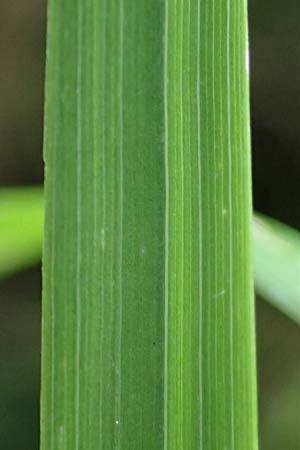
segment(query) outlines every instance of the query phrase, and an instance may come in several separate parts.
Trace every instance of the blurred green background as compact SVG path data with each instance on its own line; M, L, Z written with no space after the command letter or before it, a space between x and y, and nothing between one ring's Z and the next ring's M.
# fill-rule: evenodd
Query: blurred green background
M257 210L300 229L300 128L299 124L300 102L300 29L299 23L300 5L297 0L249 0L251 58L251 81L254 205ZM0 56L1 60L0 83L0 186L42 184L43 176L42 149L44 63L45 59L46 0L2 0L0 6ZM39 387L40 365L40 294L41 290L40 267L32 269L0 282L0 450L38 450ZM270 306L261 299L257 299L257 345L260 436L260 450L300 450L300 328Z

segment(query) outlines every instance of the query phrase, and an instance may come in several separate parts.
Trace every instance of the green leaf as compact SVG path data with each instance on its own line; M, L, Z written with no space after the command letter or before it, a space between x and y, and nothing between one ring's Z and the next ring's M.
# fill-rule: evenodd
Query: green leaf
M41 255L43 228L43 192L41 188L37 187L0 188L0 277L5 277L17 271L28 267L39 262Z
M257 293L266 299L296 322L300 324L300 285L299 281L300 267L300 233L286 225L269 218L256 214L253 225L254 240L255 282Z
M253 284L251 272L250 229L251 215L246 4L241 0L88 0L51 0L49 4L46 121L46 220L43 271L43 332L41 449L48 450L252 450L257 449Z

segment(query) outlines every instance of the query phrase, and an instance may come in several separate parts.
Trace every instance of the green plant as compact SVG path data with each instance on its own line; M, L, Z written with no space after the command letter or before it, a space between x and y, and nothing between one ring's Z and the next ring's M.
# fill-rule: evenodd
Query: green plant
M42 448L177 448L207 449L256 447L253 341L249 231L250 214L247 83L245 68L245 12L243 2L214 0L142 1L108 0L64 1L53 0L49 7L49 58L47 86L47 179L43 348ZM299 233L260 215L254 221L254 251L256 288L258 292L299 323L298 305ZM41 253L43 204L41 191L29 188L26 194L17 189L0 192L0 278L37 262ZM265 347L278 350L260 370L265 378L267 368L271 379L266 392L275 392L272 377L277 358L285 355L285 370L292 380L296 364L288 364L293 357L299 331L270 310L259 307L259 354L267 361ZM297 402L295 384L284 382L285 387L270 401L262 396L261 404L268 404L270 420L262 421L262 447L297 448L295 435L288 426L296 416ZM24 378L24 366L32 359L33 351L27 352L25 338L18 352L11 353L11 346L4 344L4 356L15 373L21 373L21 384L5 370L2 378L2 431L16 426L18 419L6 416L6 409L27 403L31 392ZM6 323L23 337L29 323L32 351L39 343L34 331L34 310L38 310L38 303L28 302L19 308L19 289L15 289L14 279L1 286ZM269 181L257 201L280 215L279 199L288 188L276 190ZM269 111L262 117L269 122L258 136L277 135L274 102L267 94L262 101ZM282 42L282 24L269 21L268 31L260 29L254 40L263 42L258 54L268 53L268 63L272 58L266 40L275 28ZM272 332L263 332L272 316ZM285 325L295 331L288 340ZM279 173L289 172L293 165L287 164ZM287 206L280 211L287 218L290 212ZM13 445L1 436L5 449ZM266 198L271 191L277 206ZM12 286L15 298L5 296ZM28 306L33 321L25 319ZM24 299L32 296L26 285ZM8 310L16 314L11 324ZM249 417L243 409L251 403ZM264 80L260 70L257 84ZM265 437L272 434L272 445Z
M59 2L52 0L49 5L46 120L46 212L43 281L42 450L117 449L127 450L232 449L254 450L257 445L253 294L251 271L250 232L251 215L248 94L246 5L244 1L147 1L104 0Z
M51 1L49 11L46 127L46 218L44 260L44 278L42 393L42 450L75 449L210 449L223 448L253 450L257 447L253 299L250 258L250 188L248 87L245 63L247 55L246 3L239 1L139 1L132 2L95 0L88 3Z

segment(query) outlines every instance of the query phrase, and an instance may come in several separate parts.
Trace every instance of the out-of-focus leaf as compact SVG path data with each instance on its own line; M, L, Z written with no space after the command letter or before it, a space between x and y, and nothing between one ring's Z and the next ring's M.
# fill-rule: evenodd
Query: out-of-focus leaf
M286 225L261 215L256 215L254 219L253 234L254 232L254 256L255 284L257 293L266 299L296 322L300 324L300 233Z
M0 188L0 277L3 277L39 262L41 255L43 227L43 192L41 188L37 187Z

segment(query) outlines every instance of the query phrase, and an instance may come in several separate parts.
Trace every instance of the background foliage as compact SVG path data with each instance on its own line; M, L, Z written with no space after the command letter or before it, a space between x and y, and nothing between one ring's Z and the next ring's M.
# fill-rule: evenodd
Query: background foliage
M300 105L300 86L298 81L300 72L300 36L298 24L299 6L296 0L250 0L251 83L252 94L254 202L256 209L296 227L300 228L300 209L299 205L300 183L300 130L298 126L298 112ZM42 183L43 174L41 153L45 32L45 0L3 0L0 5L0 56L2 61L0 91L2 101L0 105L0 185L8 185ZM0 450L36 450L38 446L38 413L40 343L40 272L38 268L0 282L0 313L1 321L0 348L2 357L0 364ZM264 302L258 298L257 307L258 374L261 450L297 449L300 445L299 412L300 392L300 328Z

